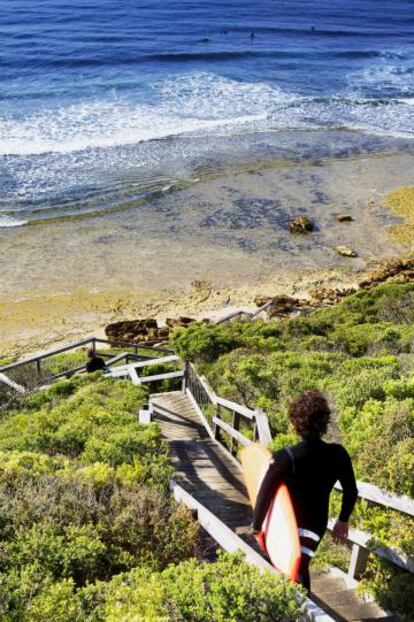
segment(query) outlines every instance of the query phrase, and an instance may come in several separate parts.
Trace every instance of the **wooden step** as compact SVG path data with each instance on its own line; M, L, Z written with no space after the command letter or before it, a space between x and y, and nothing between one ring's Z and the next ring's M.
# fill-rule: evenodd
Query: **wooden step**
M347 620L351 622L358 620L369 620L367 619L376 620L383 619L387 616L383 610L375 603L361 603L363 604L347 605L335 607L335 613Z
M229 456L207 433L201 422L197 412L188 396L177 391L151 397L156 420L160 424L163 435L170 444L172 465L175 472L174 477L176 481L207 509L220 519L231 529L240 535L242 539L259 552L258 546L250 531L252 512L243 479L241 470ZM393 617L388 615L375 603L366 602L355 591L356 582L337 570L331 569L327 572L311 573L312 598L337 622L363 622L383 620L390 622L396 622Z

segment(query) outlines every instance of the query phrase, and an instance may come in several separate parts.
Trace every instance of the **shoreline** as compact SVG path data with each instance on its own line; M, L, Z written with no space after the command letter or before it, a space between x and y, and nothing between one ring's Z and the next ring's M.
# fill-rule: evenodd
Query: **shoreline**
M2 239L0 270L3 276L0 292L0 357L19 357L92 334L102 336L105 325L117 321L152 317L162 322L168 317L188 316L199 320L206 318L213 320L238 308L255 310L254 298L282 295L304 298L315 288L353 289L374 267L391 258L401 256L412 248L414 189L408 185L414 165L414 155L384 154L324 162L291 163L286 168L278 159L264 166L254 163L240 171L224 170L221 174L160 198L152 205L86 221L53 223L44 227L21 227ZM309 216L317 226L310 235L289 234L289 222L294 216ZM354 258L339 257L335 250L339 244L354 248L357 254ZM350 222L338 223L338 213L350 216Z
M280 276L277 285L274 280L246 286L221 288L215 288L208 282L193 283L189 291L172 291L132 292L122 291L92 292L78 291L71 294L0 303L0 324L2 328L0 358L19 358L37 354L51 348L63 345L90 336L105 337L104 327L111 322L143 318L155 318L162 325L168 317L186 316L197 320L208 319L214 321L238 309L249 311L257 310L258 306L253 300L258 297L292 296L301 299L309 299L320 291L322 298L319 307L324 305L323 298L327 292L339 292L359 288L359 283L369 280L374 274L379 274L399 258L395 257L360 271L330 270L309 272L305 275L293 274Z

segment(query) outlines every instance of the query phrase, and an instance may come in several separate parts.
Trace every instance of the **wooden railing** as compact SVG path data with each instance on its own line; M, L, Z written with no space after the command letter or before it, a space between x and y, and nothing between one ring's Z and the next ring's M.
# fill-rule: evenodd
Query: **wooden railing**
M107 359L107 364L111 365L122 360L126 363L133 360L148 360L153 359L155 354L171 354L173 351L169 349L126 342L118 340L111 340L94 337L91 337L54 349L42 354L25 359L0 367L0 382L7 386L23 394L25 393L27 389L22 382L17 382L8 375L16 371L32 370L32 380L33 386L30 388L35 388L47 381L49 383L54 381L62 377L68 377L76 373L83 372L86 368L86 361L84 364L68 369L56 374L47 374L44 363L51 358L68 352L77 350L83 347L88 347L96 352L100 343L113 348L124 348L129 350L122 353L114 357L110 352L107 352L103 349L98 352L100 356ZM149 351L154 354L148 354Z
M273 304L272 299L256 310L252 312L242 309L235 310L220 318L214 322L217 325L228 322L245 321L249 322L256 319L261 313L265 311Z
M187 362L185 377L185 390L190 394L206 425L211 429L203 411L207 406L214 407L215 413L212 419L213 426L212 437L223 445L222 432L230 437L230 447L224 446L235 458L239 447L248 445L253 441L258 440L266 446L272 441L267 417L263 412L249 409L234 402L217 396L204 378L200 377L192 364ZM372 535L356 529L350 529L348 538L348 542L352 548L348 574L351 578L358 578L365 570L369 555L373 553L409 572L414 573L414 559L390 547L383 546L375 542ZM359 498L380 506L414 517L414 500L408 497L388 493L371 484L357 481ZM242 418L251 422L252 428L251 439L244 435L240 430L240 422ZM231 413L231 423L224 421L221 415L223 410ZM332 518L327 528L331 531L335 522ZM341 491L341 486L337 482L336 489Z
M271 442L271 436L267 418L261 410L252 410L233 401L218 396L205 379L198 374L193 364L188 362L185 365L184 384L183 388L192 400L212 437L230 451L235 457L240 446L246 446L257 440L266 445ZM229 444L224 443L223 432L229 437ZM242 422L244 430L248 435L242 433ZM226 414L231 422L226 421Z
M347 540L352 547L350 564L348 570L348 575L353 578L357 578L365 571L369 556L373 552L380 557L409 572L414 574L414 558L409 556L394 548L382 545L370 534L360 530L351 528ZM374 485L364 482L358 481L357 484L359 498L366 501L370 504L390 509L414 518L414 500L407 496L393 494L382 490ZM329 519L328 528L331 531L335 523L335 519ZM341 486L338 482L335 487L337 490L341 490Z
M171 355L169 356L161 357L132 363L116 367L109 369L107 376L114 378L122 378L129 377L134 385L137 385L150 382L154 382L167 379L183 378L184 374L184 369L173 371L164 372L150 376L139 376L137 370L142 369L149 366L181 362L181 359L175 355Z
M99 354L109 356L108 366L124 361L124 365L112 366L107 374L114 378L130 378L134 384L149 383L168 379L183 378L183 390L191 400L210 436L224 448L237 461L238 449L258 440L267 447L272 440L267 416L261 411L248 408L230 400L218 396L205 379L199 375L193 364L187 362L182 369L145 376L138 376L138 370L155 364L181 363L180 358L164 348L151 348L151 352L167 355L155 358L141 352L150 348L136 344L93 338L89 338L26 360L4 366L0 370L0 381L16 391L25 392L24 388L8 377L4 372L30 364L40 365L43 360L55 355L88 345L95 348L99 342L112 346L133 348L134 352L123 352L115 356L103 352ZM414 559L391 547L387 547L375 542L371 535L356 529L350 529L348 541L352 548L351 558L348 574L354 578L362 574L366 566L369 554L372 552L409 572L414 573ZM414 500L408 497L388 493L371 484L363 482L357 482L360 499L414 517ZM82 371L84 365L52 376L48 381ZM328 528L332 529L334 521L330 520ZM341 489L338 483L335 488Z

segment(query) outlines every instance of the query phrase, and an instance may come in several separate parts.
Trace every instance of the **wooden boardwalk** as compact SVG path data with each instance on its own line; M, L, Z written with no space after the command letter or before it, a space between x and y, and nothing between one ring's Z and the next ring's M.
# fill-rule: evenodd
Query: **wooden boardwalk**
M161 425L163 436L170 443L172 464L175 471L174 480L239 535L245 533L252 520L251 509L239 467L217 443L209 437L195 410L189 397L179 391L150 397L156 411L156 419Z
M214 514L251 546L258 550L255 540L249 533L252 513L243 481L241 469L237 464L220 445L210 438L190 398L181 391L151 395L156 422L160 423L163 435L171 447L171 458L175 472L174 479L198 501ZM341 573L333 571L312 576L312 599L337 621L346 621L395 620L394 616L388 616L377 604L364 602Z

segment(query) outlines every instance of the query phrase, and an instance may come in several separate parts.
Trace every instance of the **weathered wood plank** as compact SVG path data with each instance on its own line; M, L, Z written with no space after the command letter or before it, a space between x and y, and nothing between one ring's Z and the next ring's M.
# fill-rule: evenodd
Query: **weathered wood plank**
M249 419L255 419L255 411L248 408L230 400L216 396L216 404L217 404L229 410L237 412Z
M114 377L127 376L130 369L137 369L142 368L153 365L180 361L179 357L175 355L167 356L140 361L120 366L114 368L110 368L108 375Z
M139 379L139 384L140 384L157 381L166 379L181 378L182 378L184 374L183 370L179 370L181 371L169 372L151 376L140 376Z
M9 378L4 373L0 373L0 382L2 382L19 393L23 395L27 394L26 393L26 389L21 385L15 382Z
M223 549L229 552L242 551L245 555L246 561L258 567L261 572L266 572L277 575L277 571L252 548L224 523L178 484L174 480L171 484L172 492L176 500L181 502L191 509L196 510L198 522ZM317 622L333 622L335 621L310 599L306 598L306 612L302 619Z
M392 548L372 544L373 539L371 535L365 532L355 529L350 529L347 541L351 543L376 553L377 555L414 574L414 559ZM328 529L331 531L335 523L335 519L330 519L328 525Z
M230 425L225 422L221 419L217 417L213 417L213 422L222 429L233 438L240 444L244 446L248 446L248 445L252 444L252 441L246 438L244 435L237 431Z
M372 484L359 481L357 483L359 497L377 504L400 512L414 517L414 499L407 496L394 494L384 491ZM335 486L336 489L341 491L343 489L338 481Z

